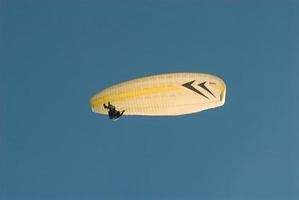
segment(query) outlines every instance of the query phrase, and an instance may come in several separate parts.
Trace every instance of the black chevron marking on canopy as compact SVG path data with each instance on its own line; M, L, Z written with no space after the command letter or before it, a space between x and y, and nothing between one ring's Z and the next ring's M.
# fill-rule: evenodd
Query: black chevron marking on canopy
M216 98L214 94L205 86L206 81L204 82L203 82L197 85L204 89Z
M185 87L188 89L192 90L192 91L197 93L208 99L209 99L207 96L202 93L192 86L192 84L196 81L194 80L183 84L181 85Z

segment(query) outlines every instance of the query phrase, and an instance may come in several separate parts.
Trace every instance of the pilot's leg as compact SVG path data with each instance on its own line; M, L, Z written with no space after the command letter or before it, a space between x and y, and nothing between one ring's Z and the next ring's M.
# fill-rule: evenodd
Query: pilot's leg
M124 109L121 113L119 111L118 113L118 117L121 117L125 111Z

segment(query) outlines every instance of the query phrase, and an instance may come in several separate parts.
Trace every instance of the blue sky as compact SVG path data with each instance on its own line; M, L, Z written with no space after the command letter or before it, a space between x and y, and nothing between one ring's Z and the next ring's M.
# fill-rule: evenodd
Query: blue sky
M0 83L1 96L0 117L0 198L6 200L33 199L106 199L110 200L127 199L163 199L252 200L299 199L299 122L299 83L298 79L299 69L299 1L215 1L115 1L65 1L2 1L0 5L1 40ZM174 117L124 117L116 122L91 112L89 105L89 98L99 91L118 82L144 76L170 72L201 72L214 74L224 79L227 85L226 104L222 107L190 115Z

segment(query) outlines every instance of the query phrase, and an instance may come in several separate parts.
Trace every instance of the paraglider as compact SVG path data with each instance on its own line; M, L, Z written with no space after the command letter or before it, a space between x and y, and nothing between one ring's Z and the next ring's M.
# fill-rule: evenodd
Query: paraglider
M115 120L122 116L129 115L167 116L171 116L187 114L203 111L204 110L221 106L225 103L226 86L223 80L216 76L208 74L196 73L172 73L168 74L163 74L145 77L132 80L117 84L103 90L91 98L90 102L92 111L97 113L106 115L108 114L110 119Z

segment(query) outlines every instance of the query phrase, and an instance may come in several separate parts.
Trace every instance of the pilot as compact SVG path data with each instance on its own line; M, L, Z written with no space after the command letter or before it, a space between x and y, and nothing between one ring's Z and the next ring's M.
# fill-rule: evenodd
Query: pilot
M121 111L121 112L117 110L116 109L114 105L110 104L110 102L108 102L108 106L104 104L103 103L104 108L109 110L108 113L110 119L112 120L116 120L122 116L125 111L126 110Z

